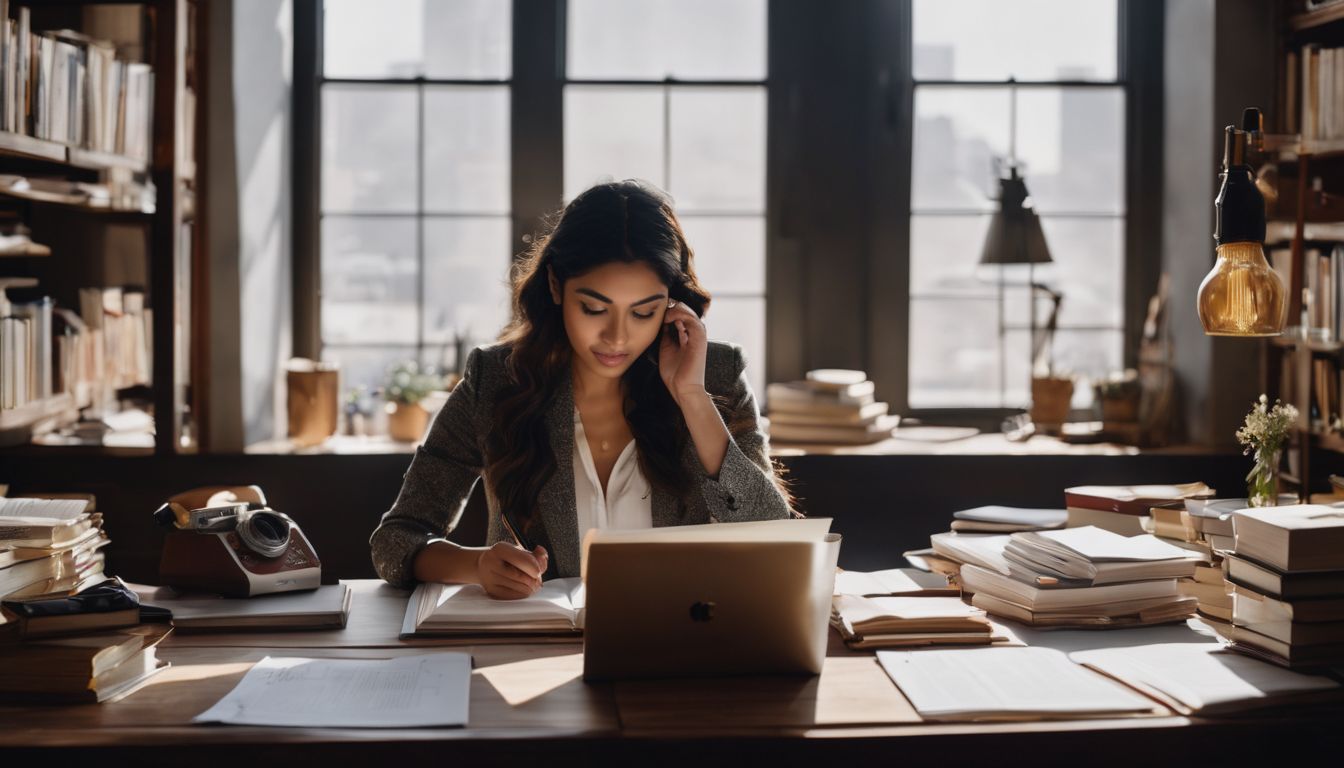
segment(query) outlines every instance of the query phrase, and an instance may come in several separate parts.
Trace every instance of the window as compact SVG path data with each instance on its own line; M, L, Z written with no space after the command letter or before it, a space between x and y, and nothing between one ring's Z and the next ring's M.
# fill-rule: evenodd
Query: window
M711 338L730 340L743 346L753 389L763 394L765 362L766 0L569 0L564 97L564 193L566 201L602 179L643 178L670 192L694 254L698 276L714 298L706 320Z
M1056 370L1097 377L1123 367L1125 246L1125 166L1126 84L1119 78L1119 12L1115 2L1074 3L1067 0L1003 3L992 0L915 0L912 7L914 100L909 261L910 291L908 398L910 408L1018 407L1029 401L1031 310L1039 327L1051 313L1051 302L1039 296L1033 301L1019 268L977 265L997 193L998 167L1015 157L1040 218L1054 263L1036 268L1033 277L1063 295L1052 356ZM1089 387L1075 388L1074 407L1091 403ZM999 290L1000 268L1006 288Z
M511 3L497 0L458 0L454 2L326 0L323 9L323 56L320 85L321 115L321 337L324 358L341 362L346 387L380 385L389 366L411 358L430 365L455 366L455 338L462 336L474 343L493 339L508 319L507 273L510 260L510 135Z

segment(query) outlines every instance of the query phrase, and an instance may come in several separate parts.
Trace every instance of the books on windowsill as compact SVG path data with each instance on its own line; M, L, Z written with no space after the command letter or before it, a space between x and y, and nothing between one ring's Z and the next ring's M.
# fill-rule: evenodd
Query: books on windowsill
M898 417L889 415L887 404L875 400L875 386L862 371L835 369L819 369L808 372L804 381L769 384L766 391L771 439L781 442L852 444L869 444L886 439L899 422Z

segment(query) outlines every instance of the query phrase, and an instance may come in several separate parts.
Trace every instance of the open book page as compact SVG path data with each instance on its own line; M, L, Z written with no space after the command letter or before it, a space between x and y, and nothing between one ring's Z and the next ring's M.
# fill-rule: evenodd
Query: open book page
M1021 508L995 505L979 507L953 512L954 519L1006 524L1030 525L1045 528L1063 527L1067 520L1067 511L1062 509Z
M83 500L19 498L8 498L0 497L0 517L7 523L11 522L8 518L30 518L50 523L56 520L75 520L84 515L89 503Z
M1341 685L1330 678L1296 672L1223 649L1216 643L1169 643L1120 648L1081 651L1070 654L1071 659L1117 679L1162 701L1183 714L1236 710L1284 703L1285 698L1320 692L1341 691Z
M200 722L291 727L412 727L461 726L467 724L471 670L471 655L454 651L387 659L324 659L267 657L253 667L230 693L194 720Z
M834 595L874 596L879 595L954 595L959 593L959 588L949 585L945 576L914 569L903 569L899 568L873 572L845 571L836 574Z
M474 629L487 629L491 631L543 631L572 630L579 627L579 616L584 594L582 580L575 577L548 581L534 594L524 599L508 600L491 598L480 585L444 584L422 584L417 587L408 604L407 620L403 625L403 635L426 631L468 631Z
M1072 555L1093 562L1116 561L1154 561L1192 558L1194 553L1166 543L1149 534L1128 537L1093 526L1085 526L1054 531L1033 532L1014 534L1015 538L1046 550L1058 552L1066 556Z
M1009 535L991 535L940 533L930 536L932 547L935 553L960 562L979 566L1006 575L1010 572L1009 563L1004 557L1004 551L1010 539Z
M923 718L930 720L987 720L1053 717L1090 717L1150 713L1156 709L1152 701L1111 680L1074 664L1065 654L1050 649L993 647L980 649L931 650L910 652L878 651L879 662Z

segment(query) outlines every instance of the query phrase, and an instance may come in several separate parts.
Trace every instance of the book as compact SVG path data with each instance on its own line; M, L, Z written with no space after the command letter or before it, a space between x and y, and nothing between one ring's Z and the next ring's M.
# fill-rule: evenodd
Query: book
M986 645L993 641L993 628L983 610L967 605L955 597L863 597L841 594L833 599L831 622L850 647L857 649L950 644L959 645L975 644Z
M1285 600L1265 595L1250 589L1233 585L1230 590L1235 603L1241 603L1244 615L1260 620L1309 622L1307 623L1344 621L1344 595L1332 597Z
M1090 585L1154 579L1166 579L1192 576L1199 556L1168 544L1151 535L1125 537L1103 529L1090 526L1051 531L1013 533L1005 547L1004 558L1021 569L1009 570L1014 576L1020 573L1030 582L1050 586L1067 581Z
M1282 571L1344 571L1344 509L1321 505L1307 504L1282 507L1251 508L1241 511L1234 518L1235 552Z
M868 444L878 442L891 436L892 431L899 424L899 416L880 416L870 424L853 426L831 424L821 425L805 425L771 422L769 432L771 439L783 442L850 444Z
M909 568L900 568L873 572L843 571L836 573L834 595L875 596L959 596L959 588L951 584L945 575Z
M1013 507L993 505L957 511L953 513L954 525L958 522L986 525L1011 526L1013 530L1045 530L1063 528L1067 522L1067 511L1063 509L1046 509Z
M1084 508L1070 505L1067 509L1067 527L1072 528L1091 526L1110 531L1123 536L1130 536L1148 533L1144 525L1146 518L1134 514Z
M571 577L545 581L539 590L527 598L515 600L492 599L479 585L420 583L409 599L400 636L469 634L480 635L579 635L583 628L584 586L581 578Z
M1113 678L1158 701L1182 715L1215 715L1261 708L1339 700L1343 692L1339 682L1324 676L1308 675L1278 668L1258 660L1227 652L1216 644L1194 643L1168 643L1072 652L1070 660Z
M838 388L821 389L809 382L777 382L768 384L766 393L767 403L771 412L778 408L789 408L793 410L806 410L814 406L824 406L833 405L857 408L874 402L875 384L870 381Z
M1085 609L1089 611L1104 611L1107 604L1141 601L1177 600L1181 598L1175 579L1163 579L1084 587L1048 589L1037 587L1006 575L968 563L961 568L961 582L966 591L975 593L986 592L996 597L1017 603L1033 610Z
M6 600L0 603L5 621L0 627L0 636L9 639L25 639L110 629L140 624L140 605L137 595L118 579L110 579L73 594L56 595L24 600Z
M1215 631L1229 640L1231 649L1290 668L1344 667L1344 644L1296 645L1260 633L1248 628L1229 623L1213 625Z
M1188 598L1140 600L1112 603L1100 608L1070 608L1043 610L983 592L977 592L972 597L972 604L991 614L1014 620L1038 628L1085 629L1151 626L1187 620L1196 611L1196 600Z
M946 559L965 564L973 564L1005 575L1009 573L1009 564L1003 555L1009 539L1008 535L990 535L950 533L941 533L930 536L930 540L934 553Z
M1152 507L1176 503L1183 504L1186 498L1203 496L1210 497L1214 495L1214 491L1202 482L1180 484L1105 486L1077 486L1064 489L1066 507L1126 514L1141 517L1147 517Z
M155 647L172 629L167 627L147 625L128 630L42 640L0 646L0 667L6 671L0 678L0 700L19 703L59 703L104 702L122 696L168 665L156 659Z
M769 416L771 424L786 424L803 426L820 425L830 425L854 427L865 426L872 424L887 414L888 404L881 402L875 402L864 405L849 406L845 405L822 405L810 406L804 409L790 406L772 408Z
M170 611L174 628L184 632L227 630L280 630L337 629L346 626L350 614L352 591L347 584L321 586L314 590L275 593L246 598L232 598L196 593L180 593L168 587L137 587L142 604Z
M924 720L979 721L1084 717L1111 717L1128 714L1149 714L1158 710L1154 702L1118 683L1074 663L1062 651L1038 647L995 647L979 649L900 651L879 651L877 660Z

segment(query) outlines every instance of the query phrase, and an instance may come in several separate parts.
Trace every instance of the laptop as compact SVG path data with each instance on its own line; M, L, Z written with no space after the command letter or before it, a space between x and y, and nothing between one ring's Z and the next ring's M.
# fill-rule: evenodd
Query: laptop
M826 653L833 587L841 537L829 533L829 518L672 527L639 531L592 531L584 542L586 605L584 621L584 680L775 674L819 675Z

